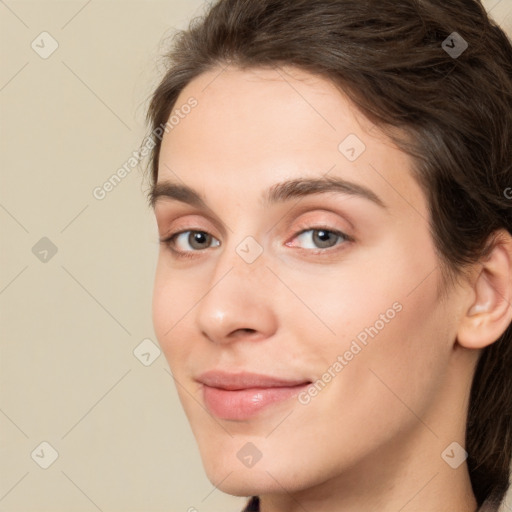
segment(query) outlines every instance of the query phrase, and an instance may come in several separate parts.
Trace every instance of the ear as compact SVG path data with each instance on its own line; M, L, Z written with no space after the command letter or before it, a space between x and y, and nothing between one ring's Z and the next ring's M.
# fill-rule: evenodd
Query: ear
M512 321L512 237L506 230L500 230L496 236L493 250L485 261L479 263L480 271L476 272L476 277L471 288L465 314L460 322L457 337L458 343L466 348L473 349L480 349L492 344L502 335Z

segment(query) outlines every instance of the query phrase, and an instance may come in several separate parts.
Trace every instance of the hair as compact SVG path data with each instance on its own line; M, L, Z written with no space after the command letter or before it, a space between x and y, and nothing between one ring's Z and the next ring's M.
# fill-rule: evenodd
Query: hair
M468 276L467 269L483 260L499 241L496 235L500 230L512 231L512 201L505 191L512 183L512 46L506 35L488 15L479 0L287 0L221 0L209 6L204 16L192 19L188 29L175 34L172 47L166 56L167 72L152 95L146 119L153 131L166 123L181 92L194 78L205 72L229 65L245 68L291 66L328 79L405 152L412 157L414 175L427 197L429 209L429 228L439 257L443 286ZM501 337L481 352L471 387L466 433L467 462L473 490L479 505L491 496L500 504L509 486L512 447L512 330L510 324ZM455 30L469 45L458 57L450 55L442 44ZM150 153L149 167L153 185L157 180L161 138Z

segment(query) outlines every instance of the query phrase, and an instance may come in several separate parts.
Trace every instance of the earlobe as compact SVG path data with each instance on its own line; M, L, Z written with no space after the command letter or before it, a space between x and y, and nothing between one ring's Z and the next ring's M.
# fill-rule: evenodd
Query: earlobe
M491 253L485 261L480 264L481 271L477 275L472 287L472 301L460 323L457 335L457 342L466 348L475 349L484 348L499 339L512 320L512 236L507 232L502 230Z

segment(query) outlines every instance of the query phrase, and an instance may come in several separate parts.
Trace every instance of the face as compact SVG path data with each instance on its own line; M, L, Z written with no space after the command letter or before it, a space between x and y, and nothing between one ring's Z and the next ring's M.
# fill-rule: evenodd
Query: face
M208 477L226 493L245 495L310 489L349 475L353 482L394 458L413 441L435 449L436 459L448 442L433 436L424 425L440 425L447 392L443 386L456 329L449 305L438 302L439 264L429 230L426 198L411 174L412 161L371 124L330 82L296 69L225 69L202 74L184 89L172 112L194 98L195 107L182 109L182 116L163 137L154 206L161 243L154 286L153 317L155 331L175 379L180 399L192 427Z

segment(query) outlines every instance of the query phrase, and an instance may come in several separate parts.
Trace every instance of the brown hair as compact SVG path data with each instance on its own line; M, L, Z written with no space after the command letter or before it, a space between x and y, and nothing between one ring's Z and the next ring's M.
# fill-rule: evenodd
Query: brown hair
M291 0L220 0L210 7L204 17L192 20L188 30L177 33L169 57L168 70L152 97L148 112L148 122L153 130L165 125L180 93L191 80L214 67L233 64L241 68L279 66L294 66L329 79L353 101L365 115L388 133L400 148L413 157L415 174L429 201L430 228L442 265L443 283L463 277L468 266L479 262L492 249L495 233L502 228L512 232L512 203L505 192L512 182L512 47L506 35L488 16L479 0ZM504 334L482 352L472 383L466 433L469 471L474 493L479 505L492 494L501 503L508 487L512 449L512 329L510 324ZM455 31L468 43L467 50L456 56L445 50L456 44L449 37ZM159 140L150 155L151 178L154 185L158 178ZM449 43L448 48L442 44L446 38Z

